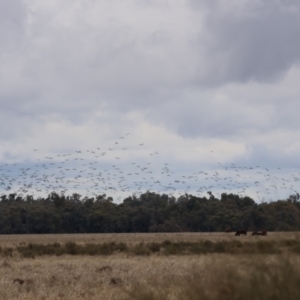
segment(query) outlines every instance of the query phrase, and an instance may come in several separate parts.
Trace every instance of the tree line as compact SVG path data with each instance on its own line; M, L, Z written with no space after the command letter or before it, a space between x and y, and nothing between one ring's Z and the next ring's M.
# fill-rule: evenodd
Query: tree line
M112 198L102 194L92 198L86 197L82 199L78 193L71 196L60 195L54 192L45 197L36 199L32 196L21 197L14 193L0 196L0 234L73 233L119 233L148 232L219 232L231 228L235 230L242 228L249 230L288 231L300 231L300 208L299 195L292 195L288 199L271 202L256 203L253 199L247 196L241 198L239 195L223 193L219 200L211 192L208 197L197 197L193 195L186 194L177 198L164 194L147 192L138 196L134 195L124 199L122 203L114 203Z

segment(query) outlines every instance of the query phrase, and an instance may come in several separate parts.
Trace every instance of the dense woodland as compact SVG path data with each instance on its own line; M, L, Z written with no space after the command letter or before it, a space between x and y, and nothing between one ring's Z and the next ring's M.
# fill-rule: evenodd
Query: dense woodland
M222 194L221 199L215 198L213 194L202 198L187 194L176 199L167 195L148 192L138 196L127 197L121 204L114 203L112 198L105 195L100 195L94 198L82 198L77 193L70 196L59 195L55 193L49 194L47 198L41 198L35 199L31 196L19 197L15 194L3 195L0 199L0 234L56 233L98 233L145 232L183 232L187 231L194 232L212 232L223 231L230 227L234 230L241 228L252 230L258 230L265 229L269 231L300 231L300 208L299 195L291 196L286 200L280 200L268 203L257 203L249 197L242 197L232 194Z

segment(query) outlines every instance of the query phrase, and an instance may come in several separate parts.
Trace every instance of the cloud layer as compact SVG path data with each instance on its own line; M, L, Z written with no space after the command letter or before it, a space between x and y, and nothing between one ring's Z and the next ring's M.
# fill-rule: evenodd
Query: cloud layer
M142 139L153 148L159 149L166 155L173 149L172 159L183 166L188 159L192 163L196 158L191 154L187 160L187 153L201 153L201 162L210 160L205 148L216 147L219 154L218 160L247 163L249 165L263 162L267 165L295 168L300 164L297 154L300 150L299 133L300 90L298 86L300 49L298 30L300 26L300 4L296 1L239 0L235 1L213 0L208 1L180 0L151 1L89 0L13 1L0 0L0 105L0 158L3 163L10 157L25 159L36 146L46 152L95 146L101 143L107 145L116 137L130 131L136 144Z

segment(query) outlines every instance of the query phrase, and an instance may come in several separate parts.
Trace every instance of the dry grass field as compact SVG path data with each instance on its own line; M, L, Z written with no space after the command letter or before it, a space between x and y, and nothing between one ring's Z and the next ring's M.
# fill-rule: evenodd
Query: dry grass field
M0 236L0 246L2 250L0 258L0 299L143 299L147 300L164 299L186 299L190 300L203 299L300 299L300 256L298 251L290 251L291 247L298 247L300 237L299 233L269 233L264 237L241 236L236 238L233 233L163 233L159 234L117 234L41 235L20 235ZM103 255L84 255L79 253L56 255L36 255L32 257L24 257L17 251L18 247L40 244L46 245L55 243L64 244L73 243L77 245L123 243L128 247L126 251L117 251ZM137 252L129 250L142 245L154 244L172 246L173 252L154 251L150 252ZM229 244L242 249L251 245L259 245L257 249L262 249L262 252L253 253L234 252L226 252L228 248L211 248L216 243L220 246ZM178 246L185 247L198 243L209 246L213 251L205 253L195 254L191 252L178 251ZM272 251L277 247L281 249L278 253ZM8 253L5 249L11 249Z
M257 239L270 240L279 240L300 239L300 232L268 232L267 236L261 237L252 237L250 231L247 236L243 236L235 237L234 232L230 233L216 232L218 233L201 233L187 232L185 233L130 233L110 234L112 233L104 234L43 234L39 235L35 234L29 235L0 235L0 247L7 246L13 246L24 243L36 243L47 244L56 242L61 243L74 242L79 244L113 242L121 242L133 244L144 242L162 242L166 240L173 242L197 242L200 240L209 240L213 242L223 240L232 241L230 240L253 241L257 241Z

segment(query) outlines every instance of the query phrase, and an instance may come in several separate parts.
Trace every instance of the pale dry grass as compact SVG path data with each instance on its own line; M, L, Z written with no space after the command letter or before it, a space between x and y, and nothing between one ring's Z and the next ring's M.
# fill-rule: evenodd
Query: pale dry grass
M46 257L34 259L2 259L0 263L0 299L120 299L127 295L126 290L135 284L143 284L155 286L160 283L172 282L171 278L184 277L188 275L191 270L195 268L200 269L205 273L205 265L212 263L216 263L221 257L185 257L170 257L166 258L156 257L127 257L119 255L104 257L82 257L78 256ZM21 285L16 279L24 280Z
M146 300L167 299L174 300L185 299L184 294L188 295L190 290L194 293L189 299L201 299L202 290L197 290L198 281L193 283L193 278L198 278L208 293L212 293L216 290L213 284L215 278L222 278L232 274L238 278L248 275L249 268L255 264L273 264L288 259L298 270L300 266L300 255L240 255L218 254L175 256L154 255L146 256L137 256L118 253L109 256L83 256L79 255L47 256L36 257L35 259L27 258L21 258L18 254L11 257L0 257L0 299L95 299L141 299ZM0 235L0 244L1 248L10 247L16 247L23 244L34 243L45 244L74 242L78 244L95 243L123 242L127 244L148 243L160 243L166 240L173 242L198 242L202 240L208 240L215 242L224 240L255 241L261 240L272 241L299 239L299 233L292 232L288 233L270 233L265 237L235 237L234 234L216 233L211 234L197 233L106 234L24 235ZM191 281L191 289L186 289Z
M188 293L188 290L184 290L185 286L196 277L201 280L201 284L207 288L207 292L213 294L216 287L213 286L214 279L223 276L224 270L235 270L235 276L247 276L250 267L253 262L253 257L213 254L198 256L175 256L161 257L157 256L145 257L128 257L120 255L105 257L87 257L75 256L45 257L34 259L24 259L12 258L0 259L0 299L92 299L166 299L175 300L184 299L182 293ZM283 260L283 256L273 256L256 256L255 261L260 260L268 264ZM298 256L289 258L298 269L300 265L300 260ZM197 292L196 296L188 299L201 299ZM159 292L159 295L154 294Z

